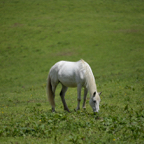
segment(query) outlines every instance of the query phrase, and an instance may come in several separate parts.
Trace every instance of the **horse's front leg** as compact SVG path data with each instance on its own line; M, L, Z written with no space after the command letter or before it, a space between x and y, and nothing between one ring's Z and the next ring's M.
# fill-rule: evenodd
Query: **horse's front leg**
M80 108L81 95L81 85L78 85L77 88L77 93L78 99L77 97L78 104L76 110L79 110Z
M88 91L86 87L84 90L84 99L83 104L83 108L86 109L86 99Z

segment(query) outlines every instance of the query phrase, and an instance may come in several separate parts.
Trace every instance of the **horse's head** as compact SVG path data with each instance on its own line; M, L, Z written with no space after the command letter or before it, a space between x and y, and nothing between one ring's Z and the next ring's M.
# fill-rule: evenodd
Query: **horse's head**
M100 94L103 92L97 93L99 92L94 92L92 97L90 99L89 103L92 108L94 112L98 112L99 110L100 98Z

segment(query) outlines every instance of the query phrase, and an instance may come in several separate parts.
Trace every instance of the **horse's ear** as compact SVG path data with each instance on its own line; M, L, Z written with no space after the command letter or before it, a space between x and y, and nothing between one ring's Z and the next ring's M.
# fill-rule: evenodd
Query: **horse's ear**
M93 94L93 97L95 97L96 93L95 91Z
M100 96L102 92L97 93L100 95L98 96Z

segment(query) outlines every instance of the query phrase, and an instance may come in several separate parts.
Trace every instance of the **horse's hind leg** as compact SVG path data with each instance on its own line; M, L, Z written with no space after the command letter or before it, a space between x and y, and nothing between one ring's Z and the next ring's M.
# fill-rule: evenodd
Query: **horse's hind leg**
M62 85L62 89L60 93L60 95L64 108L64 110L68 111L69 112L70 112L66 103L65 98L65 94L68 88L69 87L64 87L66 86Z
M83 108L86 109L86 99L88 91L86 87L84 90L84 99L83 104Z

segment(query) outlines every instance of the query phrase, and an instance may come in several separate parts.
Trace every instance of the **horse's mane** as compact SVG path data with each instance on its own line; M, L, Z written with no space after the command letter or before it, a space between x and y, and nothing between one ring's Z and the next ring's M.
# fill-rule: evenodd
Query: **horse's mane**
M90 93L90 95L91 97L96 90L97 93L97 89L95 79L92 71L88 63L86 63L83 59L79 60L81 61L81 69L84 73L85 75L86 83L85 84L88 89Z

